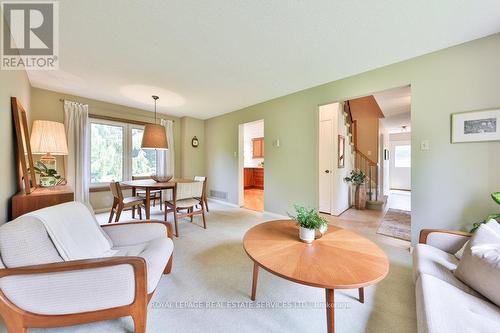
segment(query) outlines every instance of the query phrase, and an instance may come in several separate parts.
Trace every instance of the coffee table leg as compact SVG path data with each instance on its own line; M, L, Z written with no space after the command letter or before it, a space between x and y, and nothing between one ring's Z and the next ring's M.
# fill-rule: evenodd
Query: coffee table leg
M251 300L254 301L255 301L256 297L256 292L258 277L258 272L259 266L254 261L253 274L252 289L251 296Z
M330 333L334 333L335 329L334 322L334 289L325 289L326 295L326 304L327 324L327 332Z
M364 288L359 288L358 291L359 295L359 299L360 303L364 303Z

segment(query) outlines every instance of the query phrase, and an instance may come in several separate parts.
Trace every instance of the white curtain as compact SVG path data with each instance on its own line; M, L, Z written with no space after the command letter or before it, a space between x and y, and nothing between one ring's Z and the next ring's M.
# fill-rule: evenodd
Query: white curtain
M157 155L157 176L162 177L170 176L174 176L175 161L174 146L173 121L169 120L161 119L160 124L165 127L168 144L168 150L158 150Z
M68 145L68 156L64 158L65 165L66 177L69 185L73 188L75 195L75 201L79 201L89 205L89 176L88 145L88 105L78 103L69 101L64 101L64 121Z

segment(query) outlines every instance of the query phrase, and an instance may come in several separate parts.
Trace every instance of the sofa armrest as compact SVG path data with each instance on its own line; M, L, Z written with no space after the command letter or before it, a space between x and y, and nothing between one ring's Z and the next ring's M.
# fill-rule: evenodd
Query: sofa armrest
M420 231L419 243L423 244L427 244L434 247L438 248L446 252L453 254L457 252L470 238L471 234L467 232L453 230L431 229L424 229Z
M147 220L140 222L125 222L103 225L101 226L113 243L114 246L127 246L147 242L151 240L165 235L172 239L173 235L172 226L166 222L154 220Z
M37 315L59 315L84 313L112 308L129 307L145 307L147 303L147 278L146 263L144 259L139 257L115 257L111 258L105 258L69 261L65 262L21 267L15 268L0 269L0 307L2 311L2 316L15 316L20 310Z

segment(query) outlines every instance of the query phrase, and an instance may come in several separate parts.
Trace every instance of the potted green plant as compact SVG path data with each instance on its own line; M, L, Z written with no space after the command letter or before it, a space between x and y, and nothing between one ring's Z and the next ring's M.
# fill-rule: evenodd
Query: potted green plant
M344 178L344 181L351 183L355 186L355 200L354 204L356 209L364 209L366 204L366 190L364 186L366 179L366 174L362 171L358 169L353 169L349 176Z
M294 205L296 215L287 214L295 221L299 227L299 236L300 240L307 243L311 243L315 238L315 231L319 230L322 235L327 231L328 224L327 220L321 217L315 209L307 209L304 207L298 205Z
M476 231L481 225L490 221L491 220L497 220L498 223L500 223L500 214L496 213L497 214L491 214L484 219L483 221L479 222L473 224L473 227L470 232L472 233ZM491 197L496 203L500 205L500 192L493 192L492 194L491 192Z
M34 167L35 173L36 173L40 175L40 186L43 187L49 187L56 186L59 182L61 180L61 176L59 175L55 169L49 168L43 163L39 161L38 161Z

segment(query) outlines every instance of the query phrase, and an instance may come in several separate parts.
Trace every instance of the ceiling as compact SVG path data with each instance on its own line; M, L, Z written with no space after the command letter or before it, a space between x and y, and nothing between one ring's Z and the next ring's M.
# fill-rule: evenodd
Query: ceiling
M411 1L380 0L376 1L304 0L203 1L195 0L104 1L100 0L60 0L60 71L33 71L28 74L33 86L143 109L152 109L151 94L160 95L159 111L178 116L189 116L206 119L277 97L492 34L500 31L500 0L433 0Z
M408 132L411 131L411 90L410 86L406 86L377 93L373 95L376 101L385 117L381 120L384 127L388 129L392 133Z

